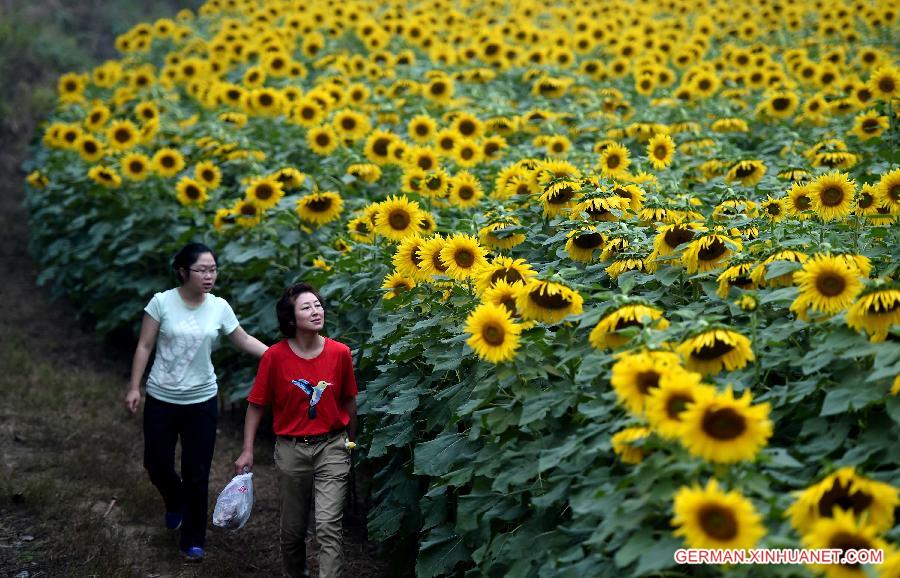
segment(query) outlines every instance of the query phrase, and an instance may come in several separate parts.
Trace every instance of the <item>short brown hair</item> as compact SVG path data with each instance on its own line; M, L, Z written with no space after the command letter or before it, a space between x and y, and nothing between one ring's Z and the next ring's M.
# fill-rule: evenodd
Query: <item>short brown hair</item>
M295 336L296 332L296 321L294 313L294 304L298 296L304 293L311 293L318 299L324 310L325 304L318 292L312 285L303 282L299 282L285 289L282 295L276 304L276 315L278 320L279 328L283 336L290 338Z

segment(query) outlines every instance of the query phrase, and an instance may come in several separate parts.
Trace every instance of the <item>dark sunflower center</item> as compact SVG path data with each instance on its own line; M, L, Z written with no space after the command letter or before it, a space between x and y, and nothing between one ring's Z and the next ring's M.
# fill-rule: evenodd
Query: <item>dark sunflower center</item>
M417 268L418 268L422 261L419 255L420 246L416 245L410 252L410 259Z
M429 126L423 123L415 124L414 131L418 136L424 136L428 135L430 131Z
M547 202L554 205L560 205L569 202L575 195L575 191L569 186L564 186L548 196Z
M842 294L846 287L846 281L841 275L833 273L825 273L816 278L816 287L819 293L828 297L832 297Z
M259 102L261 106L266 107L273 105L274 99L270 94L264 93L259 96Z
M434 95L438 96L444 94L446 91L446 85L440 81L436 83L432 84L430 88L430 92Z
M346 117L341 120L341 125L344 130L349 131L355 129L357 124L355 119L351 117Z
M517 270L510 268L503 268L505 269L500 269L494 272L491 277L491 284L493 285L498 281L502 279L503 280L510 284L524 280L521 274Z
M654 148L653 154L656 158L661 160L667 158L668 148L664 145L659 145Z
M469 120L463 120L459 125L459 132L465 136L470 136L476 132L476 127L475 123Z
M373 144L372 149L378 156L387 156L388 152L388 148L391 142L390 139L384 138L377 138Z
M777 111L784 111L788 109L791 103L790 99L783 97L778 97L772 100L772 105L773 109Z
M665 241L668 246L674 248L693 239L695 234L692 230L686 227L676 226L665 233L664 238Z
M836 505L846 511L852 510L857 516L863 512L872 504L873 500L870 495L858 490L851 493L849 484L845 485L839 480L836 480L831 488L820 499L818 505L819 516L830 518L833 514L833 509Z
M132 138L132 134L130 130L125 128L120 128L115 131L114 136L115 140L120 143L126 143Z
M620 319L615 323L614 331L620 331L630 327L637 327L642 328L643 324L636 320L632 319L629 320L625 319Z
M860 535L847 532L836 532L828 541L827 548L839 549L843 551L851 549L859 550L870 549L874 546L864 537ZM859 567L858 563L848 564L846 563L842 566L853 567Z
M861 130L865 133L870 134L876 132L880 128L880 124L878 120L870 118L863 121L861 126Z
M201 176L202 179L208 182L210 182L214 181L216 176L214 171L210 169L206 169L202 171Z
M679 416L686 408L687 404L691 403L695 400L691 396L683 394L675 394L670 396L666 403L665 410L668 417L673 420L678 420Z
M240 213L245 216L252 217L257 214L257 209L254 204L246 203L240 207Z
M738 522L733 511L725 507L714 504L708 504L703 507L698 514L700 525L706 534L720 541L726 541L734 539L738 534Z
M471 268L475 261L475 255L468 249L460 249L455 252L453 257L455 262L459 267L469 269L467 268Z
M185 193L187 197L193 200L199 199L201 195L199 188L193 185L188 185L185 190Z
M402 231L407 229L411 222L411 217L405 210L398 210L391 213L388 218L388 223L391 228L398 231Z
M712 86L711 82L707 79L702 79L702 80L698 82L698 89L699 87L702 91L706 91L709 90Z
M140 161L134 160L129 163L129 170L133 173L138 173L143 172L144 168L144 164Z
M637 387L643 395L649 395L650 390L659 386L660 374L653 370L648 371L639 372L635 379Z
M712 240L706 247L702 248L698 251L698 259L702 261L712 261L724 255L727 250L726 244L717 238Z
M769 215L775 216L780 215L782 211L781 206L777 203L772 203L766 206L766 210Z
M476 195L474 190L471 186L466 185L458 187L457 192L459 198L463 200L467 200L471 199Z
M801 210L805 210L809 209L811 205L811 201L809 197L805 195L799 195L795 200L795 206Z
M482 330L482 337L484 341L493 346L498 346L504 343L505 333L504 328L496 324L487 324Z
M257 199L265 201L271 198L274 194L274 190L270 185L266 184L261 184L257 186L255 195Z
M603 239L600 233L594 232L578 235L573 240L573 244L581 249L595 249L600 247L603 243Z
M888 190L888 197L893 201L900 201L900 182L891 186Z
M168 156L163 156L160 160L161 165L166 168L171 168L175 166L176 162L174 157L166 155Z
M560 310L568 308L571 304L569 300L565 298L562 294L558 293L552 295L542 292L541 292L540 288L530 291L529 296L532 301L542 309L553 310Z
M736 178L742 179L751 176L755 171L754 165L750 164L740 164L735 172Z
M301 108L300 113L301 117L308 120L315 118L316 114L316 109L310 106L305 106Z
M884 77L879 80L878 85L879 89L884 93L891 94L895 91L896 87L896 83L892 78L888 77Z
M874 202L874 198L871 194L867 193L862 193L859 198L858 205L859 208L866 209L872 206Z
M617 154L612 153L607 155L606 162L607 167L611 169L617 168L621 163L621 157Z
M826 206L835 206L841 204L844 198L844 192L842 188L838 186L829 186L822 190L821 195L821 201Z
M83 143L83 147L84 151L90 154L97 152L98 148L97 144L93 141L88 140Z
M469 147L465 147L460 150L460 157L464 160L469 160L473 158L475 153L473 149Z
M440 272L444 272L447 270L447 266L442 262L439 255L439 251L435 251L432 255L432 259L431 257L433 267Z
M417 162L417 166L422 169L427 171L434 167L434 160L429 156L420 156Z
M750 287L753 283L751 278L741 275L731 278L730 285L742 288Z
M493 142L489 142L484 145L484 154L489 157L492 156L498 152L500 148L498 144Z
M317 198L312 200L307 203L307 207L314 212L320 213L328 211L332 205L332 199L327 197L322 198Z
M329 145L331 142L331 137L326 133L321 133L316 136L315 140L318 145L323 147Z
M724 441L732 440L739 437L746 431L747 427L746 418L731 407L722 409L707 411L704 416L702 422L702 429L709 436L717 440Z
M717 339L712 345L704 345L691 353L692 357L705 361L715 360L727 354L733 350L734 346L726 343Z

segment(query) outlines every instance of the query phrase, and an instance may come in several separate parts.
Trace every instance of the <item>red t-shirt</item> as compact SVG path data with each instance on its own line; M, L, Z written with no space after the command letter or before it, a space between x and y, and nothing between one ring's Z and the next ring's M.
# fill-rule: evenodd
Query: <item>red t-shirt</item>
M323 351L314 359L303 359L294 353L286 339L270 347L261 358L256 379L248 397L249 402L259 405L273 405L273 430L276 435L291 436L317 435L340 429L349 425L349 416L342 406L357 395L357 389L350 350L346 345L326 337ZM325 388L315 408L315 418L309 418L311 396L292 381L304 380L312 387Z

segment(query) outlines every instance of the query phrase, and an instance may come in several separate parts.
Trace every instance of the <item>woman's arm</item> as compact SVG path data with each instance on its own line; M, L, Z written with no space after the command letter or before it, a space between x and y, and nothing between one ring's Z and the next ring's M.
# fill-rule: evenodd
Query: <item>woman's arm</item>
M357 409L356 398L354 397L344 402L343 408L349 416L349 422L347 428L347 437L349 442L355 442L357 426Z
M235 347L258 358L269 348L265 344L249 334L239 325L233 332L227 335L229 339Z
M242 452L235 461L235 469L238 474L242 473L244 466L252 471L253 465L253 458L255 439L256 433L264 412L264 407L250 402L248 406L245 418L243 447Z
M139 338L133 358L130 380L124 402L127 410L134 415L137 411L140 400L140 383L145 371L151 353L154 347L159 331L160 323L145 313L143 317Z

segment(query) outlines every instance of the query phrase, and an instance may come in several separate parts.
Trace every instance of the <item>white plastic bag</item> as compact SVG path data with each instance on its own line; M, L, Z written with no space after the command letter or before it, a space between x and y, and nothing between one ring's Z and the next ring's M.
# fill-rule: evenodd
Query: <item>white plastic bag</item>
M228 483L217 499L213 514L213 525L228 529L239 529L243 527L249 518L253 503L253 494L252 473L244 473L236 476Z

